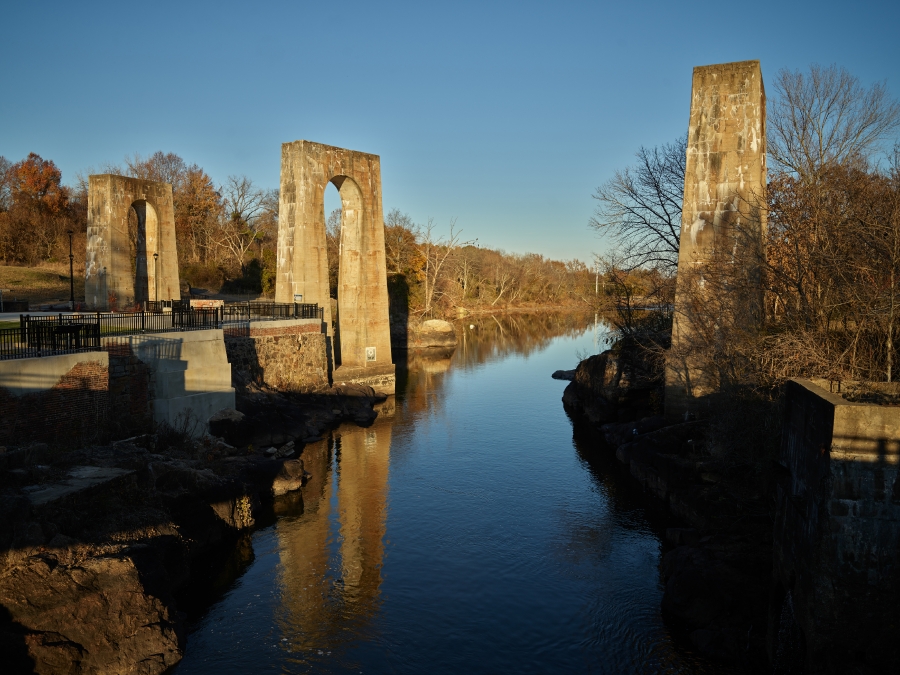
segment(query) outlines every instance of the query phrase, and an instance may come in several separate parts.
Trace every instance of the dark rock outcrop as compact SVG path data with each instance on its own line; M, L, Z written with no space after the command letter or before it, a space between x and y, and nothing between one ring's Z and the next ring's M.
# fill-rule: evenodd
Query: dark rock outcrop
M185 636L182 603L195 604L194 597L208 597L206 586L233 566L233 553L258 522L271 522L278 504L298 492L309 476L300 457L305 441L348 419L368 424L375 418L373 403L378 400L371 388L349 385L323 395L292 397L270 392L242 392L238 399L241 410L214 415L211 426L232 441L210 436L195 440L169 429L104 446L57 453L45 446L9 451L0 466L0 670L5 673L138 673L152 675L168 671L181 657ZM281 442L272 454L263 451L275 438Z
M563 400L566 407L579 414L583 414L594 425L633 420L642 417L649 411L659 408L662 400L662 383L661 372L642 359L608 350L581 361L575 370L574 377L564 391Z
M67 561L50 551L44 554L32 556L0 575L0 594L9 619L0 625L2 644L18 647L19 666L30 667L36 673L91 673L116 675L127 673L162 673L180 661L184 638L183 618L175 608L170 597L160 597L148 592L140 570L128 553Z

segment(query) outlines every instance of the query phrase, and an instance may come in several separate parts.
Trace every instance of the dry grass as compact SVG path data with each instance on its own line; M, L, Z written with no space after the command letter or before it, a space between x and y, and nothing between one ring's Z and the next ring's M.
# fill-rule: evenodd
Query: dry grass
M32 268L0 265L0 289L4 289L4 299L27 299L32 306L43 304L68 301L70 293L68 265L58 264ZM84 301L85 285L83 270L75 269L74 281L76 301Z

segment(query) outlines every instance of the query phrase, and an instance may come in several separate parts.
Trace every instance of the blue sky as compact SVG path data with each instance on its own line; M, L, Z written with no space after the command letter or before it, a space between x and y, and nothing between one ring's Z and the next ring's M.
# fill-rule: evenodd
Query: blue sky
M766 82L781 68L804 68L813 62L843 65L866 84L885 79L893 96L900 99L900 3L766 2L745 3L601 2L356 3L346 2L290 2L18 3L4 10L0 24L0 154L16 162L32 151L56 162L68 183L77 171L135 153L174 152L205 169L219 183L231 174L246 174L262 187L278 187L281 142L305 139L381 155L384 209L399 208L421 223L431 217L443 231L454 217L465 238L508 251L586 260L603 246L588 226L594 188L631 161L638 147L671 141L686 130L692 66L760 58Z

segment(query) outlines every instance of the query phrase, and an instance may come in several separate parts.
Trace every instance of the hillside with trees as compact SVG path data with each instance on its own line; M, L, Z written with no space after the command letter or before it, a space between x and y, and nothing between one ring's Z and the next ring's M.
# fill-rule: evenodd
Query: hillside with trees
M75 263L83 269L86 244L88 175L105 172L172 184L180 274L184 285L214 293L274 297L279 191L258 186L247 176L230 176L218 186L204 169L172 153L156 152L148 157L130 156L120 164L111 164L77 173L72 187L63 184L61 173L54 163L33 154L17 164L0 157L0 261L6 265L48 268L67 273L68 230L73 230ZM385 215L386 257L389 289L395 313L432 317L456 315L459 311L499 311L514 308L588 308L596 304L596 276L581 260L554 261L537 254L515 254L479 246L476 240L466 240L454 222L444 232L432 221L420 225L396 208ZM328 214L326 229L332 297L337 294L341 223L341 209ZM132 246L137 242L137 218L131 213Z

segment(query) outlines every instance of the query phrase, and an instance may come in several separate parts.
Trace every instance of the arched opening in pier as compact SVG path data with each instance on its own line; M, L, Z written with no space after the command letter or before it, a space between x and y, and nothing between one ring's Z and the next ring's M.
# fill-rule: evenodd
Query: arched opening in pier
M364 215L362 193L355 181L347 176L340 175L332 178L326 186L323 201L325 220L330 297L334 327L334 363L336 367L343 364L363 365L365 350L365 328L362 324L365 314L363 250L363 221Z
M156 211L150 203L142 199L133 201L128 212L128 235L131 264L133 291L132 297L135 305L141 305L146 301L158 300L159 261L158 256L159 241L158 220Z

